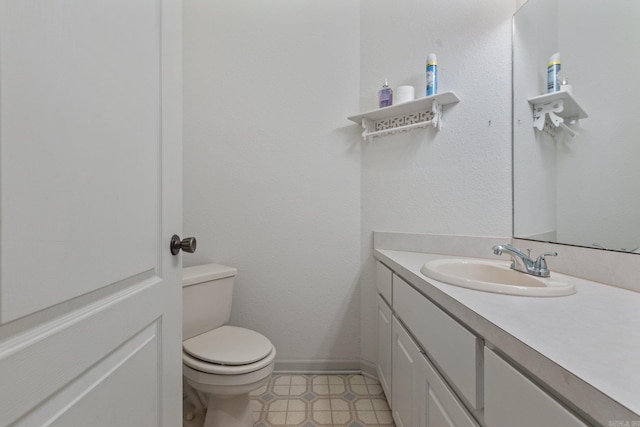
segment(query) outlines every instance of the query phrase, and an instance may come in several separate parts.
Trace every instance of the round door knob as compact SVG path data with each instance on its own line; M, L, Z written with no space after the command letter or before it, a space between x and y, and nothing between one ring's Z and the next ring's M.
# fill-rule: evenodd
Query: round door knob
M177 235L173 235L170 244L170 248L171 252L174 256L178 254L180 250L190 253L194 253L196 249L196 237L189 237L182 239Z

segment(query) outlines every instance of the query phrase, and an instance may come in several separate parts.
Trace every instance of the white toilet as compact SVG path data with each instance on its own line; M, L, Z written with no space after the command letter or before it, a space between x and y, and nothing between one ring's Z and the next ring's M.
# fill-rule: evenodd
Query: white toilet
M187 397L184 407L184 427L251 427L254 423L250 405L249 393L267 383L273 370L276 351L271 342L261 334L247 329L226 325L230 315L234 282L238 270L217 263L185 268L183 272L183 375L184 393Z

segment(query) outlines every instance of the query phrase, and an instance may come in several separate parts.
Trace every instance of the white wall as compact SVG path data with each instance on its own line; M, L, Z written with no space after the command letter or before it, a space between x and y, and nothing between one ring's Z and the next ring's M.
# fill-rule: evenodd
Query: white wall
M279 361L375 361L375 297L372 253L372 230L489 236L511 236L511 91L511 16L515 10L514 0L468 1L402 0L391 4L383 0L351 1L285 0L277 3L252 0L237 2L185 0L185 235L197 235L200 244L195 256L185 256L185 265L215 261L240 268L231 322L263 332L276 343ZM423 130L382 138L371 144L361 142L359 128L344 118L376 107L376 94L384 78L393 86L412 83L420 97L424 92L424 62L429 52L438 54L441 91L454 90L463 101L445 110L443 131Z
M404 84L415 85L417 96L423 96L425 88L424 71L426 55L436 53L439 65L439 92L452 90L462 99L459 104L445 107L443 128L441 132L429 129L377 139L371 144L363 144L362 173L362 249L363 271L361 278L362 318L362 356L365 361L375 361L375 303L374 266L372 251L372 230L483 236L511 236L511 18L516 6L514 0L468 1L403 0L392 4L382 0L368 0L361 2L361 111L376 108L376 93L385 77L392 87Z
M360 355L360 322L358 282L360 266L360 155L359 130L345 119L358 110L359 82L359 1L329 0L230 1L214 0L185 0L184 5L184 186L184 234L198 237L197 254L184 256L185 266L214 261L239 268L230 323L259 331L271 339L278 351L278 361L338 360L358 362Z

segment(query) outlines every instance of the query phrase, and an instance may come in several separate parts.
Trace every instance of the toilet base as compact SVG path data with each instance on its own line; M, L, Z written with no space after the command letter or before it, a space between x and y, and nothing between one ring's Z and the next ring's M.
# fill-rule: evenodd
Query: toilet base
M250 402L250 398L248 394L243 394L238 396L223 398L219 398L212 396L209 397L208 405L205 419L203 427L251 427L254 425Z
M204 427L205 414L203 413L198 414L192 402L187 398L183 398L183 427Z
M185 387L186 395L183 401L183 427L252 427L254 423L253 415L251 406L250 397L248 393L232 396L219 396L209 395L206 408L203 407L201 397L207 398L202 393L198 393L185 382ZM192 399L196 399L195 403Z

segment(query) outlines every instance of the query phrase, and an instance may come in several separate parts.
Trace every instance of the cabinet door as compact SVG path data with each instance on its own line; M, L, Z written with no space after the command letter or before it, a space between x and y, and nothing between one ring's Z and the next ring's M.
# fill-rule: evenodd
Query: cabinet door
M417 346L394 316L392 332L393 336L392 347L392 414L397 427L425 427L423 415L426 411L426 401L424 397L422 382L419 377L421 372L421 355Z
M478 427L478 425L422 352L397 319L393 317L393 357L392 408L394 420L399 427Z
M377 295L377 307L378 311L377 315L378 343L377 373L382 387L388 402L391 406L391 392L392 374L391 370L392 352L392 310L382 298L380 295Z
M440 369L444 376L475 409L481 409L483 405L482 386L482 340L476 336L439 308L401 278L393 275L393 305L396 315L411 332L416 339L427 352L430 358Z
M428 427L477 427L478 425L452 391L447 385L423 353L421 363L420 379L423 389L419 392L419 396L423 396L426 400L426 410L424 416L427 419L419 424Z

